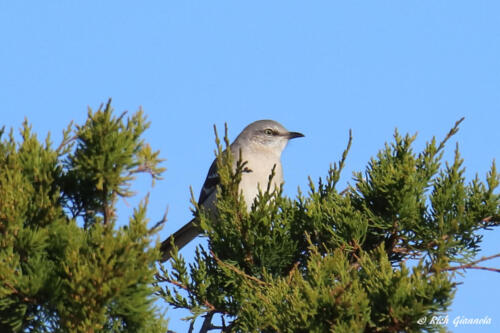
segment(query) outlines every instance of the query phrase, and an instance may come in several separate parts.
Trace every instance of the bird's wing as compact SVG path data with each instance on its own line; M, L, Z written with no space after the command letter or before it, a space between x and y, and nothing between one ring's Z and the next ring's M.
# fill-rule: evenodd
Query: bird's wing
M199 197L198 204L203 205L205 201L210 195L216 191L216 187L220 184L220 178L218 173L217 164L217 159L214 160L210 167L204 183ZM246 167L241 171L244 173L249 173L253 171Z
M216 159L215 159L210 167L206 178L201 191L200 190L200 194L198 202L199 205L203 205L206 199L216 190L216 186L220 183L220 178L218 174L217 167Z

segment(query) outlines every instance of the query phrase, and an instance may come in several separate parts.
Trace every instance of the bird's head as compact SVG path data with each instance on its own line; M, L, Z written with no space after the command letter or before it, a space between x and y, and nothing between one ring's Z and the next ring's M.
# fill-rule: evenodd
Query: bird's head
M289 131L281 124L273 120L259 120L248 125L241 133L235 141L243 142L247 140L252 150L261 149L280 155L290 139L304 137L302 133Z

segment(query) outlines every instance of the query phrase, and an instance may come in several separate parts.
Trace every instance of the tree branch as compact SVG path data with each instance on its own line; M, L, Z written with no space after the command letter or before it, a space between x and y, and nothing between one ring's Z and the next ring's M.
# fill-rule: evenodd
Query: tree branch
M167 217L169 209L168 205L162 218L162 219L155 223L155 225L148 230L148 234L149 232L150 234L154 232L161 226L168 221Z
M205 316L205 318L203 322L202 326L200 330L200 333L206 333L210 330L216 328L212 325L211 321L214 314L214 312L212 311L208 313Z
M481 266L477 266L476 264L489 260L500 257L500 253L491 256L483 257L477 260L470 263L457 266L449 267L442 270L449 271L453 271L463 269L475 269L491 271L500 273L500 269Z
M192 295L196 295L196 293L192 291L189 287L175 280L173 280L167 277L161 276L157 274L156 278L161 282L165 282L170 283L184 290L190 294ZM203 305L210 309L211 312L215 312L226 313L225 311L221 311L217 310L215 306L206 300L203 300Z
M214 254L213 251L210 251L211 256L212 255L219 265L226 267L238 274L243 276L246 278L258 283L259 284L264 286L268 286L269 284L257 278L247 274L232 265L225 263Z

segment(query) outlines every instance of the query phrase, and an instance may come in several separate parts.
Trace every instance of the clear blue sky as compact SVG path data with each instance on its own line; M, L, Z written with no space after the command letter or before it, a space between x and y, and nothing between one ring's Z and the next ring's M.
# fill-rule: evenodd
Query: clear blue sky
M265 118L277 119L289 129L306 133L306 138L292 142L284 153L286 195L295 196L298 186L305 190L308 175L314 179L326 175L329 164L337 160L345 146L349 129L353 129L354 141L343 181L350 181L352 171L361 169L392 135L395 126L403 132L419 132L418 148L434 135L441 139L457 119L466 116L460 132L448 147L450 154L459 141L469 179L477 172L483 177L494 158L500 161L500 1L433 1L422 1L194 1L106 1L1 1L0 6L0 125L18 128L26 116L42 138L49 130L58 141L62 129L73 119L79 124L85 119L87 106L95 108L112 96L116 111L135 111L142 105L152 124L146 139L167 158L165 178L152 190L149 215L153 221L160 218L165 207L169 207L169 220L161 235L166 237L190 218L189 185L198 193L213 157L213 123L222 128L227 121L232 139L248 122ZM457 293L450 316L492 317L492 326L448 328L455 332L495 332L500 330L498 275L493 272L467 272ZM497 230L486 234L484 255L500 252ZM188 326L178 318L186 314L170 309L171 328L182 333ZM130 213L137 200L119 204L123 220ZM138 184L139 197L145 195L146 187ZM182 252L189 258L194 246L189 246Z

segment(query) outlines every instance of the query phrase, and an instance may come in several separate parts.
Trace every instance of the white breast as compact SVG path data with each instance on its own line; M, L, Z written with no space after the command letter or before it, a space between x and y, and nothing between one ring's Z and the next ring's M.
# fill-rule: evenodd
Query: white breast
M268 154L261 154L257 156L252 154L253 157L258 157L248 161L247 168L251 170L251 172L246 172L242 174L242 178L240 184L240 190L243 194L248 209L249 211L254 200L259 192L259 187L262 192L266 191L271 173L274 165L276 165L274 178L273 176L270 190L272 191L279 188L283 182L283 172L279 156ZM243 153L243 158L245 161L245 156Z

